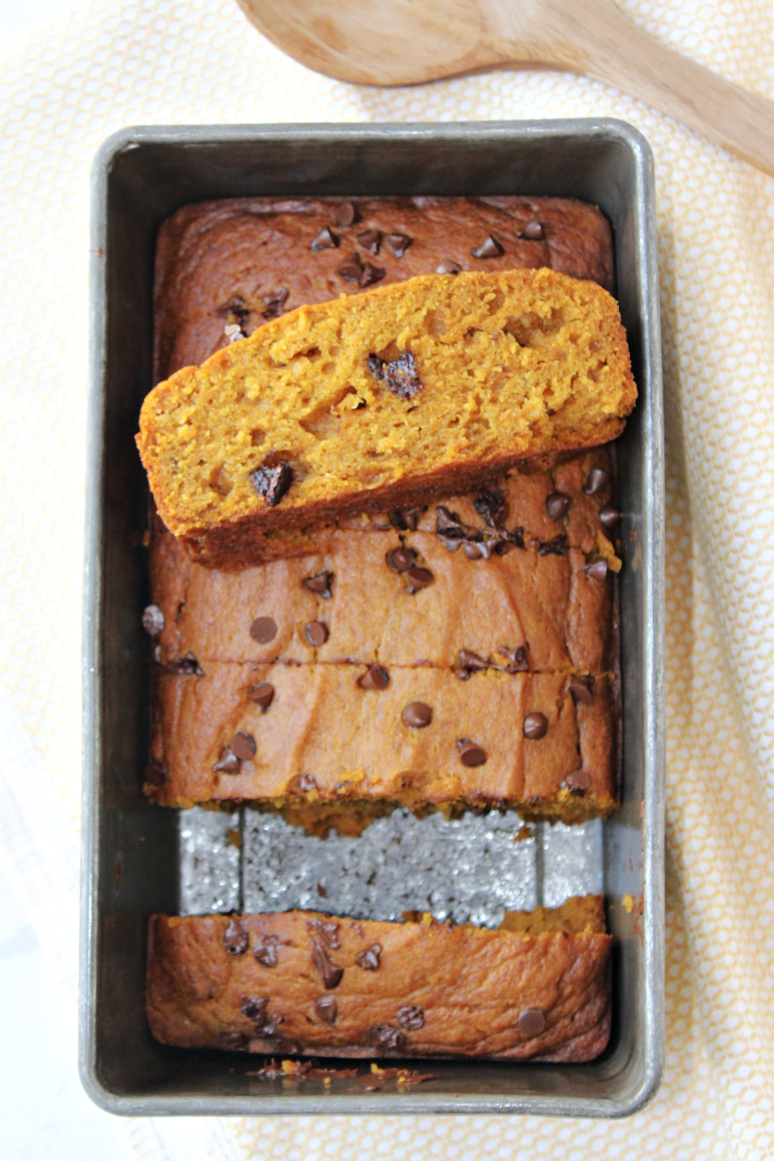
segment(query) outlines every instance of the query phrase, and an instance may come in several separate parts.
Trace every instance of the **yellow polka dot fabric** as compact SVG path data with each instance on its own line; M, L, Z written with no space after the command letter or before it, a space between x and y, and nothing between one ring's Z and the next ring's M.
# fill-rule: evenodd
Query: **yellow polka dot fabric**
M516 1117L321 1118L130 1120L124 1129L138 1159L263 1158L270 1161L353 1157L490 1161L639 1159L757 1161L774 1156L774 676L774 182L669 118L601 83L554 72L499 72L396 91L349 86L309 72L280 54L247 24L233 0L103 2L76 7L69 19L4 47L0 80L3 226L0 302L4 338L0 387L0 471L4 536L0 564L0 724L15 732L0 763L5 809L0 820L0 847L16 871L63 982L74 996L81 748L80 651L87 380L89 166L107 134L128 124L419 121L617 116L641 128L653 147L656 168L667 431L667 883L666 1068L661 1088L648 1108L620 1122ZM754 92L774 99L774 45L772 0L623 0L625 11L651 34Z

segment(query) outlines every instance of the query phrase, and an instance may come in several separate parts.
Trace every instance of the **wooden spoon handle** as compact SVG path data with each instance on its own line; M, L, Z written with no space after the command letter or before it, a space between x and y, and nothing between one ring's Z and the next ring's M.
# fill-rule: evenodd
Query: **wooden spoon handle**
M570 67L611 83L681 121L767 173L774 175L774 102L750 93L657 41L635 25L609 0L574 0L573 32L579 52ZM568 23L568 7L562 3L563 23Z

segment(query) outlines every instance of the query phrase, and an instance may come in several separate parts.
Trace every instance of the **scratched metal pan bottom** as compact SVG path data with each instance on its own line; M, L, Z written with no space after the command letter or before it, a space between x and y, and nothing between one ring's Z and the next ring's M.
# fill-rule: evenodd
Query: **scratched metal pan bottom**
M123 130L103 145L94 167L92 254L92 382L86 563L83 884L80 1057L82 1082L97 1104L122 1114L522 1113L619 1117L640 1108L658 1086L663 1060L663 508L660 350L652 157L642 135L621 121L590 120L483 124L138 128ZM253 812L171 811L148 804L141 792L141 772L147 760L149 685L140 615L150 596L142 535L148 493L133 441L140 405L151 383L153 255L158 225L182 204L210 198L258 195L420 196L506 194L572 196L598 204L613 224L618 296L632 354L640 401L617 448L625 562L620 581L623 712L623 806L609 819L576 828L538 824L516 842L520 821L508 814L416 819L402 809L375 822L360 838L311 838L274 816ZM434 1079L405 1091L369 1092L349 1078L291 1083L260 1079L256 1058L167 1048L151 1039L142 1010L148 914L309 907L358 916L398 919L405 910L427 910L441 918L496 925L504 911L559 903L570 894L603 889L614 946L611 1044L598 1060L584 1065L433 1061Z

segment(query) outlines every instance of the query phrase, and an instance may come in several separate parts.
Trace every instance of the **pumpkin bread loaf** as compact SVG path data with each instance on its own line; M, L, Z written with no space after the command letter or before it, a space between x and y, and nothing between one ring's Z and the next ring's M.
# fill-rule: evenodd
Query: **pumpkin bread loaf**
M606 934L600 898L571 899L562 909L510 914L505 929L494 930L440 923L424 915L420 921L394 922L346 919L300 911L279 914L191 917L153 916L150 920L146 1008L152 1035L167 1045L255 1052L350 1057L468 1056L507 1060L586 1061L598 1056L608 1042L610 1023L609 981L611 938Z
M426 276L288 313L211 357L199 368L184 368L154 389L143 404L138 445L162 519L193 555L209 564L241 566L266 553L266 531L295 529L342 514L414 500L420 496L461 490L507 469L522 457L603 443L618 434L637 397L616 301L598 286L544 269Z

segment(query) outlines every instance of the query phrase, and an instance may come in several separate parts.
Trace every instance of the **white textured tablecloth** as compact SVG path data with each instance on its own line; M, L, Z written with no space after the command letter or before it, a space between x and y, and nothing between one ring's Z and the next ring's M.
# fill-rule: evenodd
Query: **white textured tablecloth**
M248 25L232 0L103 2L16 43L0 74L2 209L0 315L5 336L0 384L0 489L4 540L0 557L0 843L71 1002L75 1003L80 771L80 634L87 371L88 176L93 153L108 133L128 124L499 119L615 115L635 124L650 138L656 161L667 420L667 869L667 1062L663 1085L649 1108L622 1122L483 1117L131 1120L124 1127L137 1157L187 1160L257 1156L284 1161L329 1157L601 1160L608 1157L761 1159L774 1157L774 869L772 833L774 769L774 182L658 113L602 84L549 72L499 73L404 90L360 89L317 76L282 56ZM774 99L772 0L627 0L623 6L647 31L749 89Z

